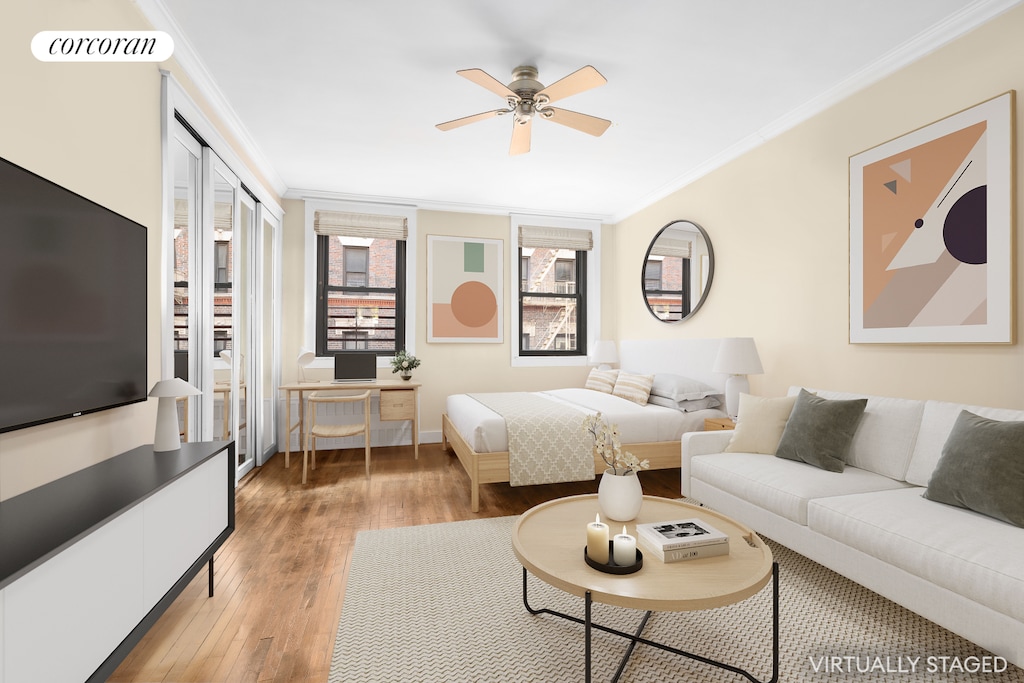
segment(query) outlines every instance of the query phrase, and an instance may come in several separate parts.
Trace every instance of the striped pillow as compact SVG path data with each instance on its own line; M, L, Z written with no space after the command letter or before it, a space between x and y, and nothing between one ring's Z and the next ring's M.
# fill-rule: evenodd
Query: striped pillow
M651 388L653 383L654 375L641 375L622 371L618 374L612 394L616 396L632 401L640 405L647 405Z
M619 371L614 369L610 370L599 370L595 368L591 370L584 388L610 394L613 391Z

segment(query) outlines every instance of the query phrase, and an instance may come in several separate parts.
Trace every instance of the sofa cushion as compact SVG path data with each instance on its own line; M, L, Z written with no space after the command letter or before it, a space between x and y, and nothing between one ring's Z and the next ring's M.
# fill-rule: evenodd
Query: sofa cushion
M867 399L828 400L801 389L776 451L776 456L787 459L801 461L832 472L843 472L847 454L867 403Z
M896 490L814 499L808 506L808 526L813 530L1018 620L1024 618L1024 549L1024 529L963 509L935 503L922 497L923 488L912 487Z
M924 495L929 500L969 509L1024 528L1024 421L999 421L981 417L963 409L958 417L943 449L941 457L931 477Z
M808 388L807 390L822 398L837 400L845 400L857 398L867 398L867 404L864 413L858 426L846 458L848 464L899 480L905 479L926 405L925 401L858 394ZM788 395L796 395L801 387L791 387Z
M741 393L739 397L738 414L735 428L732 438L726 448L726 452L742 452L774 455L796 400L795 396L768 398Z
M802 525L807 524L807 506L809 501L820 496L834 496L905 487L904 483L870 472L849 466L843 473L825 471L800 462L786 460L762 454L740 453L718 453L693 457L690 461L690 478L701 481Z
M976 406L936 401L928 401L924 407L920 429L906 475L906 480L911 484L924 487L928 485L932 474L941 456L943 448L961 411L965 409L976 415L996 420L1009 421L1024 421L1024 411Z

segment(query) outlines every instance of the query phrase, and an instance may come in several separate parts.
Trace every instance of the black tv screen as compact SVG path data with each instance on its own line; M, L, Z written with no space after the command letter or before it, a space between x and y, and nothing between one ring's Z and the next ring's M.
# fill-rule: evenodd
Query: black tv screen
M0 393L0 433L146 400L147 391L147 237L145 227L0 157Z

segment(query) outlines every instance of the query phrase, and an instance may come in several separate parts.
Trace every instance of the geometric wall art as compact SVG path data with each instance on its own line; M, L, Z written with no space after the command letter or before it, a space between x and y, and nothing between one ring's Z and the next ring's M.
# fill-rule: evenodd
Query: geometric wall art
M427 235L427 342L456 342L499 343L503 342L502 311L503 260L501 240Z
M850 164L850 343L1008 343L1013 341L1013 151L1014 91L1009 92L851 157Z

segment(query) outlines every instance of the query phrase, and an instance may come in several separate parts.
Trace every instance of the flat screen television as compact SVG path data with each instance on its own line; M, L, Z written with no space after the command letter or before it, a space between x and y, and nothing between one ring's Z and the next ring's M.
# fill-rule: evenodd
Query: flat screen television
M0 157L0 433L139 402L147 397L147 228Z

